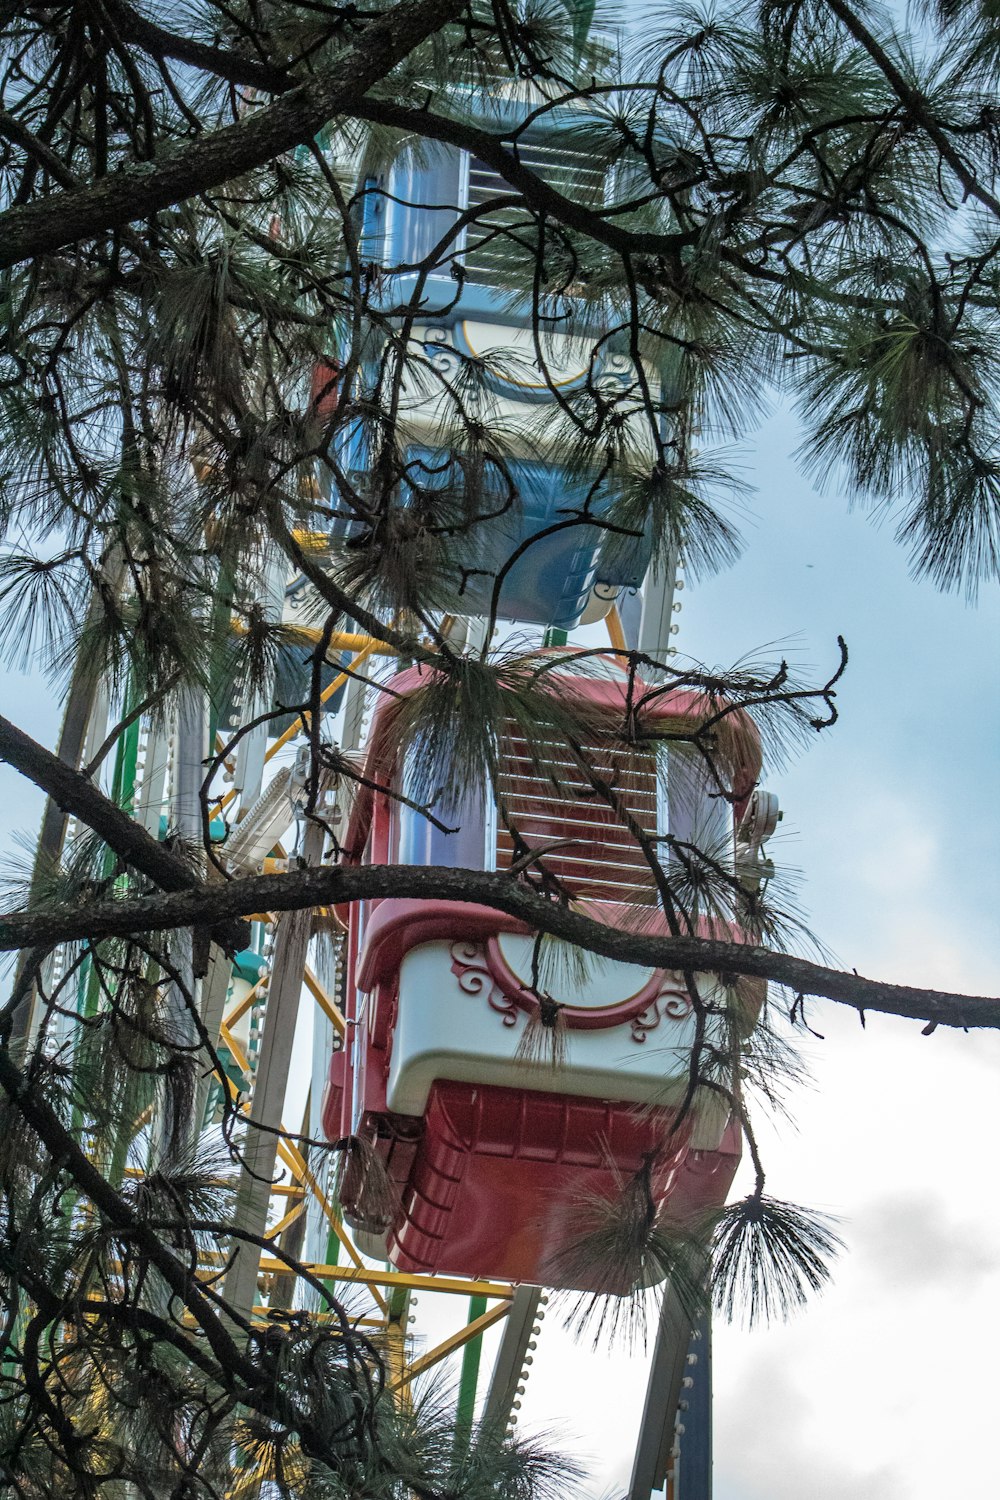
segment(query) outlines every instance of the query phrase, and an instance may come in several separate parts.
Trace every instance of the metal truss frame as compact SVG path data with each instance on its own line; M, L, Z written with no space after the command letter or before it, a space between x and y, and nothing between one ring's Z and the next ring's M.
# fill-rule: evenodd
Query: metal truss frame
M390 1388L407 1399L413 1382L455 1354L465 1353L459 1419L472 1421L480 1342L487 1330L504 1325L483 1409L484 1419L508 1427L514 1422L546 1297L542 1289L468 1277L411 1274L368 1265L322 1182L310 1166L307 1147L283 1125L292 1037L302 1004L314 1004L319 1037L344 1037L347 1023L338 1003L309 964L303 944L278 944L270 971L226 1007L229 966L222 952L214 949L202 988L202 1016L231 1061L230 1099L252 1120L264 1126L273 1147L263 1182L246 1195L244 1223L275 1246L270 1254L245 1243L227 1275L227 1290L252 1318L266 1319L291 1308L290 1284L298 1274L281 1256L281 1238L301 1232L307 1219L322 1227L338 1259L294 1256L295 1263L320 1282L359 1289L369 1299L358 1315L359 1326L382 1332L388 1356ZM656 1484L668 1483L667 1500L710 1500L710 1484L680 1495L673 1487L669 1448L675 1446L673 1427L690 1335L670 1294L665 1300L629 1498L647 1500ZM293 820L289 776L259 792L262 769L309 727L309 713L302 713L258 755L257 796L248 803L246 788L230 762L227 770L237 783L211 802L213 815L222 815L242 796L245 813L233 831L248 860L263 864ZM344 749L360 748L368 676L362 670L373 658L394 656L393 649L372 637L343 631L330 637L329 651L351 655L320 696L323 704L346 687ZM407 1334L410 1297L418 1291L469 1299L467 1315L458 1328L418 1354ZM649 652L665 641L672 609L673 581L651 580L645 591L638 645ZM245 1047L236 1031L250 1011L259 1033L288 1032L278 1050ZM615 607L606 620L612 650L625 651L630 645ZM318 1119L316 1068L302 1134ZM135 814L148 822L152 814L140 784ZM262 1476L241 1483L249 1496L258 1492ZM281 1285L281 1308L270 1305L274 1287ZM256 919L273 928L271 914L261 912ZM202 757L188 745L186 754L200 764ZM172 785L178 786L177 743Z

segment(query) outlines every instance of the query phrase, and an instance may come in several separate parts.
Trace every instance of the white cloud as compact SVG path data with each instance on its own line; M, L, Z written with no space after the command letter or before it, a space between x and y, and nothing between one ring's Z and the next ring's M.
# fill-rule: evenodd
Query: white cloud
M748 1364L741 1376L741 1397L734 1411L715 1414L718 1438L725 1455L716 1463L715 1500L856 1500L907 1500L907 1492L887 1463L869 1467L852 1461L850 1442L827 1429L808 1371L775 1355L765 1355Z
M984 1281L1000 1271L1000 1242L983 1236L983 1225L973 1218L955 1219L942 1195L929 1190L918 1193L895 1193L857 1210L851 1224L851 1248L857 1259L859 1272L878 1278L896 1291L917 1290L945 1291L952 1297L965 1298L980 1290Z

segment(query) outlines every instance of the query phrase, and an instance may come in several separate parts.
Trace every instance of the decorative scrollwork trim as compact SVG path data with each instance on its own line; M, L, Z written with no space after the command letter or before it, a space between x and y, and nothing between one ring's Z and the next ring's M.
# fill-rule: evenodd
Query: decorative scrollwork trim
M677 990L672 982L662 986L650 1005L637 1014L633 1015L631 1022L631 1039L638 1044L644 1043L649 1032L657 1028L663 1019L682 1020L689 1016L693 1008L690 997L685 991Z
M513 999L506 995L491 970L486 953L478 944L466 940L453 943L450 948L452 973L456 976L460 988L467 994L479 997L484 994L491 1009L500 1014L505 1027L513 1027L517 1021L519 1008Z

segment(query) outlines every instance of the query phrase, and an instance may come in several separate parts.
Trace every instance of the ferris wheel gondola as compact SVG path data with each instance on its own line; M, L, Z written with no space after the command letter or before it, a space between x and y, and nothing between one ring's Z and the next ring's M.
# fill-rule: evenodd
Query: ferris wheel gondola
M347 1041L331 1060L323 1118L331 1139L357 1134L368 1141L395 1190L392 1216L374 1208L363 1171L350 1173L340 1189L345 1211L370 1248L402 1270L499 1276L523 1283L628 1292L629 1285L591 1279L571 1254L580 1199L607 1195L649 1162L651 1193L659 1211L688 1215L723 1203L739 1159L739 1138L716 1094L687 1088L696 1033L696 997L711 1011L719 978L699 974L694 998L682 975L547 945L521 922L478 904L386 899L359 904L348 913ZM669 931L650 863L629 829L643 829L656 848L668 837L708 830L719 858L734 862L735 832L760 771L756 735L743 714L722 719L732 790L728 800L697 774L686 739L718 706L694 692L657 693L646 727L656 747L636 750L619 737L628 684L612 666L602 677L582 676L570 663L553 673L553 691L577 700L600 729L587 747L531 746L512 725L500 734L494 786L470 791L461 804L438 807L436 819L391 793L407 784L407 760L387 731L400 698L419 689L426 679L414 670L396 676L372 725L364 774L370 790L356 802L344 846L359 862L443 865L504 870L527 848L568 899L608 925L650 933ZM615 789L614 808L599 801L577 762L595 767Z

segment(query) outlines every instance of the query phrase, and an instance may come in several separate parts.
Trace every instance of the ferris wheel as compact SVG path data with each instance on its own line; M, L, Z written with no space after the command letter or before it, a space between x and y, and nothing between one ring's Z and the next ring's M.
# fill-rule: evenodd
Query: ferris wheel
M456 1386L458 1423L517 1424L556 1294L624 1297L634 1286L626 1267L592 1267L577 1251L583 1209L644 1172L651 1212L683 1218L723 1205L739 1161L741 1135L714 1096L690 1101L688 1083L696 1023L688 987L678 975L640 964L556 951L521 922L473 902L389 898L312 911L306 921L256 914L251 945L231 959L213 944L199 988L200 1019L224 1066L226 1079L202 1084L195 1125L210 1132L235 1100L258 1144L241 1186L241 1221L251 1233L225 1273L225 1298L251 1319L319 1309L317 1289L331 1290L386 1351L390 1386L403 1396L442 1369ZM300 702L314 647L309 580L272 561L262 580L267 617L295 625L298 643L277 660L270 694L243 702L233 692L218 713L192 693L166 722L136 714L117 744L116 797L155 838L170 828L200 838L205 796L219 859L233 877L337 861L540 874L603 924L624 931L639 911L644 933L668 931L642 841L700 840L733 868L756 864L777 809L757 788L760 752L749 720L726 719L735 795L722 799L693 759L620 744L601 725L622 717L636 685L628 654L647 661L651 684L676 632L679 556L655 562L646 536L611 551L561 521L576 481L537 444L509 455L508 476L523 500L479 529L474 557L456 556L463 589L438 631L455 654L479 655L507 631L530 643L554 701L575 706L592 729L587 743L530 745L515 719L499 727L493 775L435 792L425 776L426 740L404 744L391 731L401 706L425 689L428 675L397 659L393 645L354 629L327 633L318 710L280 714L280 704ZM541 362L537 339L498 289L488 247L467 248L462 297L450 294L409 332L418 362L438 379L401 400L408 472L431 490L461 483L462 456L442 447L442 391L465 360L488 368L498 409L516 414L591 380L627 394L633 362L610 345L593 368L593 339L552 334ZM628 1499L710 1500L710 1332L668 1282L662 1290ZM401 263L418 259L412 239L458 185L469 201L492 191L483 165L439 156L371 196L367 234ZM679 738L713 711L703 694L665 689L651 696L661 739ZM87 763L106 738L114 702L101 690L91 700L77 760ZM313 373L313 401L330 416L339 396L340 364L332 357ZM360 483L369 460L363 432L347 426L337 464ZM333 532L350 542L352 521L297 539L320 562ZM312 758L319 729L333 753L319 773ZM340 1167L320 1143L351 1143ZM593 777L614 790L613 804L594 800ZM710 1002L717 979L699 974L696 986ZM551 172L557 148L531 142ZM573 644L591 647L585 672Z
M390 1386L404 1395L437 1370L456 1386L458 1421L517 1425L556 1294L626 1295L629 1276L592 1268L573 1254L577 1206L607 1194L645 1163L655 1210L683 1215L722 1206L739 1162L740 1137L723 1108L688 1108L675 1132L693 1043L692 1005L679 975L606 959L546 965L537 935L495 910L470 903L385 899L314 911L308 922L255 918L252 945L231 959L213 944L200 992L200 1012L225 1066L230 1096L264 1134L246 1186L244 1222L279 1252L243 1247L226 1276L225 1295L252 1318L317 1306L316 1286L331 1290L388 1353ZM693 830L746 861L774 824L771 800L754 790L760 765L752 734L739 735L741 802L721 803L704 779L634 752L615 764L613 742L600 739L601 710L621 710L629 679L616 652L661 653L672 621L675 576L644 579L629 628L616 607L623 590L595 585L608 642L586 675L566 639L547 626L539 648L558 699L584 702L597 729L584 761L613 780L621 805L613 819L589 796L580 767L555 740L542 764L513 725L502 735L492 796L473 786L434 805L419 795L414 746L401 751L385 720L425 680L376 639L345 632L329 640L323 738L362 767L358 781L332 776L321 782L319 816L306 816L310 748L308 714L240 734L260 705L232 702L215 743L237 747L221 760L210 806L227 869L236 877L336 857L350 862L502 870L539 859L572 898L614 928L639 909L647 932L662 925L656 888L625 823L653 836ZM692 1317L668 1283L662 1294L628 1497L643 1500L664 1487L673 1500L703 1500L710 1495L710 1328ZM137 722L118 748L118 794L151 833L183 822L189 786L205 764L206 705L182 705L173 723ZM692 692L664 692L656 701L665 734L696 721L704 707ZM224 1102L217 1081L197 1101L199 1124L210 1132ZM311 1142L360 1142L342 1170ZM97 699L86 743L102 741L114 705ZM276 604L293 619L301 605L301 583L291 579ZM457 622L456 643L481 650L473 620ZM697 979L709 997L713 978Z

